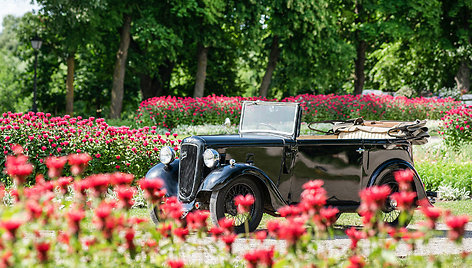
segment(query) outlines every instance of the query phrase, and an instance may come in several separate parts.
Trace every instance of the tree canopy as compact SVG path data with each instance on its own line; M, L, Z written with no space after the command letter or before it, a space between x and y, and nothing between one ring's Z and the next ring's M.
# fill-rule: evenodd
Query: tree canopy
M40 10L36 14L28 13L20 18L8 16L3 21L4 29L0 36L0 92L16 99L0 98L1 110L25 111L31 108L34 53L29 40L36 34L44 40L38 55L38 109L59 114L70 113L127 118L132 116L140 100L162 95L199 96L214 94L253 96L258 95L280 98L301 93L362 93L363 89L376 89L414 96L428 93L438 95L448 91L467 93L470 88L472 53L471 39L472 35L472 2L464 0L445 1L341 0L241 0L139 1L93 0L76 1L68 0L36 0Z

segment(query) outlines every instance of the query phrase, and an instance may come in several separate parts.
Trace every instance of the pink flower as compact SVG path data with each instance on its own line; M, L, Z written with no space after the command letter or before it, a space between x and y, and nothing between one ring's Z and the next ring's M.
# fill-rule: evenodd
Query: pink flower
M167 264L172 268L181 268L185 266L184 262L182 261L184 260L175 260L169 259L168 261L167 259Z
M416 193L414 192L400 191L402 192L397 192L392 194L391 197L392 200L393 198L396 202L397 200L397 205L400 210L406 210L410 209L415 199L416 195Z
M16 232L18 229L23 223L22 221L16 220L5 220L0 222L0 227L1 227L7 231L9 238L14 239L16 238Z
M47 254L50 248L50 243L48 242L40 242L35 244L35 247L37 251L38 256L38 260L41 262L47 262L48 260L48 256Z

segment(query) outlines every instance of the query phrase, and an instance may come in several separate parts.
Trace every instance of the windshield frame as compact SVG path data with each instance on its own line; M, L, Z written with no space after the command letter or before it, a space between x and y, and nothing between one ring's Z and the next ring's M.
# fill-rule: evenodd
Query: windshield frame
M239 127L239 135L253 133L274 134L286 137L290 137L294 140L297 133L298 118L300 110L300 104L292 102L277 102L255 101L243 101L241 109L241 115ZM248 105L256 105L271 106L275 105L280 106L295 106L295 110L293 119L292 132L288 133L288 132L281 131L268 129L250 129L242 130L242 127L245 116L246 106Z

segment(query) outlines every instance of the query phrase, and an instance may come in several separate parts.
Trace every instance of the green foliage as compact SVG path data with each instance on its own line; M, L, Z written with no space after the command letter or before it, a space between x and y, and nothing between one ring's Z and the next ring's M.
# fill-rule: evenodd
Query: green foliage
M422 162L417 162L415 167L419 174L425 185L426 190L437 191L440 186L450 185L451 186L458 189L465 189L470 192L472 189L472 163L470 162L455 163L455 162L446 161L440 160L442 161L432 162L428 161Z

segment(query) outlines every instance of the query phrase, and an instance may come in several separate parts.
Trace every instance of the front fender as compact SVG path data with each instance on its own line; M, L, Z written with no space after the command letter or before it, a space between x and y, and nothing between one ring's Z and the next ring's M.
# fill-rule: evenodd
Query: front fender
M164 180L164 186L166 190L168 196L177 196L178 192L178 176L179 164L180 160L176 158L173 162L166 166L164 163L160 163L156 165L149 170L145 176L146 179L156 179L158 178Z
M373 186L378 178L379 174L386 168L390 167L391 166L398 166L404 168L408 168L412 170L415 174L416 176L413 177L416 190L417 194L418 200L425 199L429 202L424 186L423 182L422 182L420 177L416 170L411 163L408 162L404 160L398 159L392 159L381 164L373 173L367 185L367 187L369 187Z
M217 191L221 189L227 185L230 181L240 176L250 176L254 178L259 182L265 186L269 194L272 207L276 210L288 204L286 202L282 197L276 186L272 181L265 173L265 172L258 168L247 164L235 164L234 166L230 165L223 166L219 168L212 171L205 179L199 191Z

